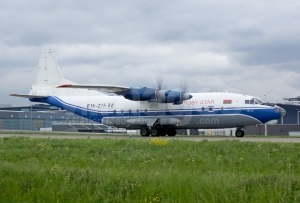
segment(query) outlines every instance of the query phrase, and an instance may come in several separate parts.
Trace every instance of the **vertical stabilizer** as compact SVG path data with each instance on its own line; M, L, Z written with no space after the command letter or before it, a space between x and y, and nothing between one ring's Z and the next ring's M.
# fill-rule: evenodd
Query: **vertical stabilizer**
M55 88L58 86L64 84L77 84L73 82L64 78L61 72L57 62L53 54L52 50L48 50L41 53L39 62L38 67L38 73L36 79L35 84L33 84L29 93L31 95L82 95L87 96L92 95L90 96L99 95L105 95L105 94L98 92L100 91L90 90L67 89L59 88Z
M54 85L61 84L63 79L63 77L61 73L58 65L56 59L55 59L52 51L50 50L48 50L44 52L43 51L40 57L38 68L38 73L36 79L35 85L39 86L42 85Z

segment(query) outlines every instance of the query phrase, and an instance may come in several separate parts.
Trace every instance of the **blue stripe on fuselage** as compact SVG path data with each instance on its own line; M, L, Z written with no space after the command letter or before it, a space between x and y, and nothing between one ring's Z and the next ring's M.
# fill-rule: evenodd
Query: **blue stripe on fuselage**
M276 112L274 107L267 106L265 107L255 107L251 108L247 107L243 108L237 107L223 108L225 109L215 108L212 112L206 110L202 112L202 109L173 109L153 110L149 110L146 112L141 110L140 112L134 112L124 111L123 113L119 111L116 112L112 111L99 111L82 107L67 103L63 101L58 97L48 96L47 98L39 99L30 99L31 101L36 102L40 102L47 103L62 109L73 113L86 118L96 121L100 123L103 117L120 117L124 116L128 117L133 116L166 116L197 115L207 115L224 114L222 115L239 114L246 115L254 118L258 120L263 123L264 123L270 120L279 119L281 116L279 112Z

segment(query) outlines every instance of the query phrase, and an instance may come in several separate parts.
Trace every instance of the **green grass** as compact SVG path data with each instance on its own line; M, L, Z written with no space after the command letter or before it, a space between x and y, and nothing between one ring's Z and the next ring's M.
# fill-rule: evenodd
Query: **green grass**
M219 203L230 202L300 202L300 144L294 143L281 143L225 141L209 142L205 140L200 142L181 141L175 140L167 141L156 137L154 141L126 139L119 140L107 139L98 140L84 139L43 139L18 137L0 138L0 202L114 202L148 202L186 203L195 202Z

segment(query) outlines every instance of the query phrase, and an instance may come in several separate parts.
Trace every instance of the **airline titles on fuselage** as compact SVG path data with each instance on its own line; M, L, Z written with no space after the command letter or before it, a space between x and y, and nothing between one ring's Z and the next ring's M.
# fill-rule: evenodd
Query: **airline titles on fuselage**
M183 101L183 104L186 105L196 105L211 104L215 104L215 100L187 100Z

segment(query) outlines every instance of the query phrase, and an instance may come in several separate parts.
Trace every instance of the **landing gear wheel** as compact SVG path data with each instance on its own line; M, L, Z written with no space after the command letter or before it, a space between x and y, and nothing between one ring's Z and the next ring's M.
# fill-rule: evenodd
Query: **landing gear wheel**
M144 128L140 130L140 135L144 137L146 137L150 135L150 133L148 129L146 128Z
M237 138L238 137L243 137L244 135L244 131L242 130L236 130L235 134Z
M151 129L151 136L154 137L158 137L160 135L160 131L157 129Z
M168 129L167 132L168 136L175 136L176 134L176 129Z
M161 130L160 135L162 136L166 136L167 133L166 130Z

